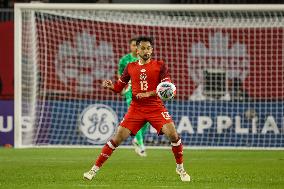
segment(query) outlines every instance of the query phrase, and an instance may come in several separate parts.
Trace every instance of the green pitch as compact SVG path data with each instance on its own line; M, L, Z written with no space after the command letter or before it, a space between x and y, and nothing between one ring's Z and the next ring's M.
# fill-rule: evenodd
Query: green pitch
M31 188L55 189L88 188L130 188L134 189L141 188L173 188L224 189L264 189L284 188L284 151L249 151L205 150L185 150L184 153L186 170L191 174L192 181L188 183L182 183L179 179L175 172L175 165L173 156L170 150L148 150L148 157L144 158L138 157L132 149L117 149L113 155L100 171L95 180L89 182L82 180L82 174L90 168L92 162L99 153L101 149L20 149L20 150L0 148L0 188L7 189L20 188L18 189Z

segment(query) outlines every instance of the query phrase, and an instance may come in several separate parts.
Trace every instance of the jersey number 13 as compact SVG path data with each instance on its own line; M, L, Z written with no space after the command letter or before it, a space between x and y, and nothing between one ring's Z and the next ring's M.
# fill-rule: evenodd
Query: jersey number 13
M141 90L144 91L146 91L148 88L148 82L146 81L140 81Z

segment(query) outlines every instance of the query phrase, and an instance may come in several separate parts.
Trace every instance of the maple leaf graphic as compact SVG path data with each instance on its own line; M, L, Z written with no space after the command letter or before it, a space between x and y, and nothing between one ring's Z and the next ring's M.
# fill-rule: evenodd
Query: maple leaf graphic
M114 53L113 48L111 43L104 41L99 41L99 45L96 45L96 39L95 35L92 35L87 32L77 33L77 35L73 45L70 41L65 41L59 45L58 49L58 53L55 60L56 73L60 81L67 85L71 79L76 81L76 90L80 92L89 92L93 91L93 84L94 80L105 79L111 79L115 70Z

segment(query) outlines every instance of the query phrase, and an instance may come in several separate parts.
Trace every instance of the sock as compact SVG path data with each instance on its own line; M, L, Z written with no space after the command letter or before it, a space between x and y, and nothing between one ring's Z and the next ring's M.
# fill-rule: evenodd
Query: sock
M98 172L100 168L98 166L94 165L92 165L94 166L90 169L96 172Z
M150 124L148 122L144 124L142 128L138 131L135 137L135 140L136 138L138 144L141 148L142 149L144 150L145 148L144 143L143 139L144 141L144 137L146 132L149 127Z
M137 143L139 146L144 145L143 143L143 139L142 130L140 129L135 136L135 138L137 142Z
M114 140L110 140L110 141L106 143L104 147L102 149L101 153L97 159L95 164L92 169L94 168L94 170L98 170L103 164L111 155L116 148L118 146L112 141Z
M172 147L172 151L174 155L176 160L176 164L182 164L183 162L183 146L181 142L181 141L180 137L176 142L171 142Z
M181 164L177 164L177 169L180 169L178 170L183 169L184 169L183 164L182 162Z

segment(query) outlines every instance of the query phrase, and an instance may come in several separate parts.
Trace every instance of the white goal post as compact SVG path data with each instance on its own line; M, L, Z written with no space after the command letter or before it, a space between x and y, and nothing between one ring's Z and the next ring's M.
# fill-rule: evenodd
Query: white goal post
M213 148L284 149L284 5L203 5L91 4L46 4L42 3L16 4L14 18L15 24L15 73L15 147L72 147L81 146L90 147L104 144L112 135L127 109L125 99L121 96L105 90L100 87L102 79L116 80L119 58L129 52L128 39L142 35L152 36L154 40L154 59L164 60L168 66L173 83L177 86L177 97L166 104L186 148ZM167 139L156 134L151 128L145 135L145 146L161 148L168 145ZM130 137L122 146L132 145Z

